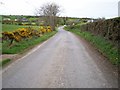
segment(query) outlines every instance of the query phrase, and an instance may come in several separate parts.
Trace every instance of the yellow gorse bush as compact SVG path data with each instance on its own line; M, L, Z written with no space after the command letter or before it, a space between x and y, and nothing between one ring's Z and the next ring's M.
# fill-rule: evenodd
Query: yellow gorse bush
M41 26L39 30L34 30L34 29L30 27L26 28L19 28L16 30L12 32L2 32L2 38L3 42L5 40L11 40L10 46L12 44L13 42L14 41L19 42L24 39L28 39L34 37L39 37L43 35L43 34L47 32L51 32L52 30L50 26L46 26L45 28L45 26Z

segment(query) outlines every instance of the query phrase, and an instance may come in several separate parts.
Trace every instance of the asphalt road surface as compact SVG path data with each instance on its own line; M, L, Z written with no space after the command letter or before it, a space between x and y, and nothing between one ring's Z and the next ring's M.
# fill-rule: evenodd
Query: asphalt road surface
M5 88L117 88L118 86L118 81L116 68L112 65L110 64L108 60L104 57L94 48L82 39L79 38L73 34L67 31L63 30L62 26L61 28L60 26L58 33L44 43L37 47L25 56L22 58L16 61L15 64L11 64L7 70L2 74L2 87Z

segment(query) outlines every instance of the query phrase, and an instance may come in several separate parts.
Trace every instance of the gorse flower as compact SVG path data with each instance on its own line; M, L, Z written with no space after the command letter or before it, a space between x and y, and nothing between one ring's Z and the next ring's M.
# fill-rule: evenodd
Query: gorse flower
M10 46L13 42L14 41L19 42L24 39L28 39L34 37L38 37L43 36L41 35L47 32L51 32L52 30L50 26L46 26L45 28L45 26L41 26L40 29L41 30L36 30L30 27L28 28L19 28L16 30L12 32L2 32L2 37L3 41L6 40L6 41L9 40L11 41Z

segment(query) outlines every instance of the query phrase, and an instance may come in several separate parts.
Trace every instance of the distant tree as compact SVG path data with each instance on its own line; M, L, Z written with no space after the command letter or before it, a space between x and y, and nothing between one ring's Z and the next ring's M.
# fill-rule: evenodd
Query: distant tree
M55 29L56 24L57 25L56 21L57 17L60 13L61 9L60 11L60 6L55 3L45 3L47 4L43 4L38 10L37 8L37 15L44 16L45 18L46 25L50 25L51 26L54 31Z

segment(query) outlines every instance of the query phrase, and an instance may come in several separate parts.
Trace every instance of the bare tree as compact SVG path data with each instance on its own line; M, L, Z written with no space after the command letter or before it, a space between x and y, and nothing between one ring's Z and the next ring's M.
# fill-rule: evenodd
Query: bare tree
M37 10L37 14L41 16L45 16L45 18L46 24L51 26L54 31L55 29L56 23L56 19L58 18L55 18L59 15L61 10L60 11L60 6L55 3L47 3L43 5Z

